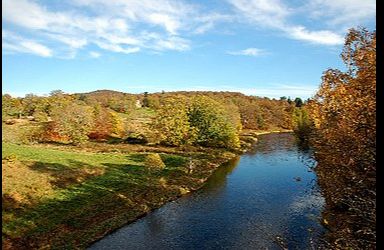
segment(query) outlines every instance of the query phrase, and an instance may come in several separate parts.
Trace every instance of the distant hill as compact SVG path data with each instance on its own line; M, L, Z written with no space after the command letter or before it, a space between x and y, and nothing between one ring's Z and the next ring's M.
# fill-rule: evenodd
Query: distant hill
M103 89L105 90L98 90L90 92L82 93L77 93L73 95L83 95L89 97L124 97L128 95L130 96L134 96L135 94L126 93L118 91L111 90L107 90Z

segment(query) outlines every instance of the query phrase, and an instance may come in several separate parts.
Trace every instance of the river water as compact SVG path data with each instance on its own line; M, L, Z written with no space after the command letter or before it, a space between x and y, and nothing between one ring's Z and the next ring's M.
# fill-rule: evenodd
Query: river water
M120 229L93 244L89 249L201 249L316 249L317 242L324 230L320 223L321 213L324 204L324 200L320 193L316 183L316 175L310 169L316 163L308 157L310 152L303 150L296 146L293 135L288 133L260 135L258 142L253 150L222 166L214 173L203 188L179 199L163 206L139 220Z

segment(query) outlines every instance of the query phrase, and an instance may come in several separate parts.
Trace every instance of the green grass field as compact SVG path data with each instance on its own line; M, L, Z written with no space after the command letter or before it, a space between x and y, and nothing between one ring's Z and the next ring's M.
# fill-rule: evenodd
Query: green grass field
M3 158L2 163L3 176L2 183L3 194L2 198L3 208L3 245L4 249L37 248L62 249L84 248L91 242L103 236L108 232L129 222L170 200L174 199L189 190L197 189L217 166L228 159L230 155L226 154L215 155L196 152L189 155L200 163L191 175L187 173L186 168L189 158L180 155L161 153L160 155L166 166L162 171L152 171L143 164L147 153L100 153L61 149L55 149L39 145L26 145L3 142L2 147ZM214 161L218 164L206 164Z
M78 146L59 143L36 143L30 139L31 131L38 129L41 124L23 119L18 119L16 123L11 125L3 124L2 131L2 223L2 245L4 249L84 249L92 242L102 237L109 232L146 214L151 210L192 190L197 190L218 166L236 155L223 149L192 147L166 147L158 145L147 145L90 141ZM149 131L149 123L155 115L154 111L143 108L129 114L118 114L123 118L127 131L145 133ZM157 170L146 166L147 154L158 153L165 165L165 169ZM195 166L192 172L187 167L192 159Z

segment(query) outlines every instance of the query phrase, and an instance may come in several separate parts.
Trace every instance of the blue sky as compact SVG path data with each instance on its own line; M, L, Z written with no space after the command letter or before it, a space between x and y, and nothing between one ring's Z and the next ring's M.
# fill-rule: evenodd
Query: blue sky
M235 91L250 95L278 98L284 96L307 98L313 95L320 84L322 72L329 68L345 69L340 57L345 34L350 27L364 26L371 30L376 28L376 4L374 0L200 0L191 1L181 0L70 0L66 1L52 0L41 1L33 0L2 0L2 92L22 97L29 93L43 95L59 88L67 93L87 92L102 89L107 89L133 93L187 90Z

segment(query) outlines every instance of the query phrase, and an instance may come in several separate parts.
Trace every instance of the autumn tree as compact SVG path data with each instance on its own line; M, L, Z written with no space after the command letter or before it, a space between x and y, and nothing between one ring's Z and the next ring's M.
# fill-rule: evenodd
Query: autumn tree
M205 96L210 98L225 106L225 109L231 109L235 108L240 114L241 124L244 129L259 129L263 130L276 129L292 129L292 112L293 108L286 100L275 100L267 98L262 98L254 96L249 96L235 92L224 92L202 91L178 91L176 92L169 92L148 94L149 107L155 110L159 109L161 100L166 97L170 97L180 95L190 98L198 96Z
M142 103L142 107L149 107L148 92L144 92L144 95Z
M229 113L230 111L225 109L223 105L216 101L206 96L197 96L191 99L191 103L188 109L189 124L197 130L197 135L196 142L201 145L206 146L234 148L238 148L240 145L238 134L238 130L241 129L241 125L239 128L240 115L237 115L237 121L231 116L234 115Z
M346 37L342 58L348 69L345 73L337 69L330 69L324 72L320 88L313 100L308 105L311 116L315 124L315 136L311 139L316 152L315 156L319 164L317 168L320 184L324 190L329 214L333 214L336 219L330 220L330 225L333 229L330 238L337 248L348 249L375 249L376 235L375 223L376 215L376 84L376 32L370 32L365 29L351 29ZM338 220L338 216L343 219Z
M158 109L160 106L161 100L160 102L161 98L162 97L155 95L148 95L147 100L148 107L152 109Z
M32 116L35 111L39 108L40 100L41 98L38 96L34 94L26 94L24 98L22 99L23 111L23 115L28 116Z
M296 97L294 101L296 107L301 107L303 104L303 102L301 98L297 97Z
M50 97L44 98L47 104L46 108L45 108L48 115L51 116L52 116L55 110L59 110L60 108L64 108L71 104L75 102L75 98L72 96L68 94L64 94L62 91L58 90L54 91L51 91Z
M53 90L48 94L51 96L62 96L66 93L64 91L60 90Z
M98 102L93 108L93 125L88 137L92 139L106 139L112 136L121 137L124 129L123 127L123 123L120 117L115 112L102 107Z
M238 148L240 144L238 133L241 129L240 116L237 107L234 106L230 109L226 109L225 105L205 96L195 96L190 98L180 95L176 96L162 98L160 110L158 108L157 115L153 127L160 132L158 136L163 144L176 146L188 144L196 144L204 146L234 148Z
M46 131L47 134L52 134L56 133L63 138L68 139L71 143L75 144L79 144L84 142L88 139L88 135L93 127L93 111L91 107L83 105L74 102L61 106L53 107L51 112L52 122L47 124Z
M191 126L188 116L187 109L188 101L186 97L182 96L176 96L178 97L163 98L161 105L157 112L157 115L152 126L158 133L158 138L160 142L166 145L177 146L187 144L191 144L195 141L196 135L196 131Z
M121 98L116 97L112 97L108 99L107 104L105 107L108 107L113 110L117 112L124 113L128 113L135 109L136 98L135 98L131 96L125 96Z
M22 112L23 108L21 102L19 98L12 98L9 94L6 94L2 95L2 119L3 121L10 117L19 117Z
M293 130L296 136L303 145L307 145L309 142L310 137L311 133L313 130L313 122L309 115L308 111L307 111L306 107L295 107L293 110L293 119L292 117L293 125Z

